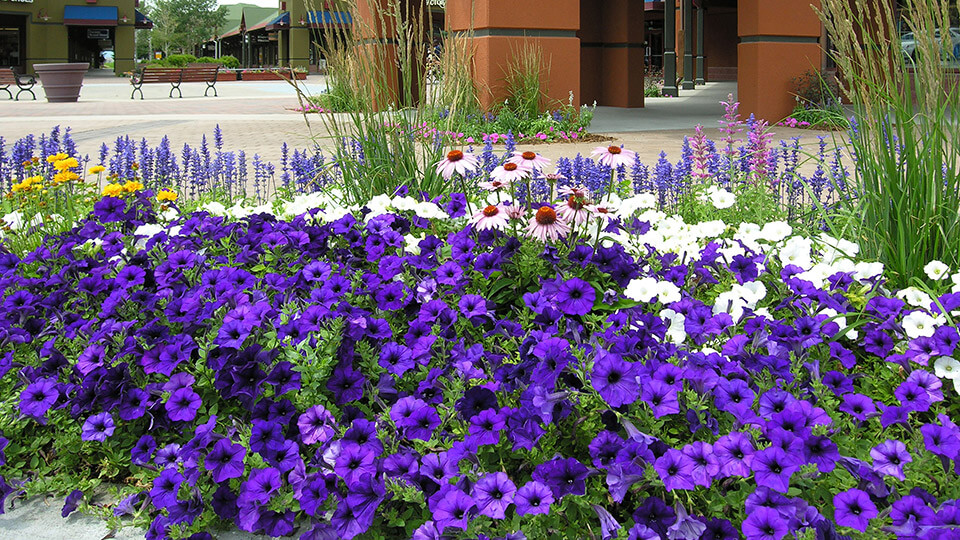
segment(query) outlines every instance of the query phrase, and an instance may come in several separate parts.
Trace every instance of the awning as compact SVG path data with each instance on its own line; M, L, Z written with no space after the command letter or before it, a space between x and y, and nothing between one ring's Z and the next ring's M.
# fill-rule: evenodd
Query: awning
M117 26L118 12L118 8L114 6L64 6L64 25L89 26Z
M153 29L153 23L151 20L138 10L135 10L135 29Z
M307 26L312 28L339 27L348 26L352 24L352 16L350 12L334 11L309 11L303 21L303 26ZM266 25L266 30L270 32L289 28L291 24L290 13L286 12L271 21ZM297 21L298 27L301 21Z

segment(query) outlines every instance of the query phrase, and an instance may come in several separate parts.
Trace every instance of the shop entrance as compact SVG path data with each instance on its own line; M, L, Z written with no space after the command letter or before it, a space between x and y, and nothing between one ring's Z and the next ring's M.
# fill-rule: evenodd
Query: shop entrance
M25 73L26 47L26 15L0 15L0 67L10 67L19 73Z
M114 28L104 27L70 26L68 30L68 38L69 42L68 51L70 62L88 62L91 69L101 69L104 63L114 50Z

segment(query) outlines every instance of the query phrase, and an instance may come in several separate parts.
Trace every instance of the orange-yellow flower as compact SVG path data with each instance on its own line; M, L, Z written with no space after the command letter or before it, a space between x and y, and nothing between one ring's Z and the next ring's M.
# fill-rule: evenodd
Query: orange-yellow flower
M178 194L174 191L170 189L164 188L157 193L157 197L158 201L165 202L172 202L177 200Z
M78 167L79 164L76 158L71 157L54 162L54 168L59 171L64 171L68 169Z
M105 166L99 165L95 165L89 169L89 174L98 174L106 170Z
M124 191L124 187L119 184L112 183L105 186L103 190L103 196L108 197L119 197Z
M49 163L54 163L58 161L67 159L69 157L67 154L60 152L61 153L54 154L47 157L46 160Z
M143 190L144 186L140 181L131 180L122 185L124 191L132 193L139 190Z
M54 175L53 179L55 183L66 183L75 180L79 179L79 175L72 171L68 170L64 170L59 172Z

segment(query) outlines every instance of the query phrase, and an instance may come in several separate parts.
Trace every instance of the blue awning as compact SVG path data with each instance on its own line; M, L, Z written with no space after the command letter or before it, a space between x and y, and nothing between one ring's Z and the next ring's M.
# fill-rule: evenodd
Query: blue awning
M90 26L117 26L118 12L118 8L114 6L64 6L64 25Z
M140 29L153 29L153 23L151 20L138 10L135 10L135 28Z
M309 11L304 20L304 26L315 28L335 26L348 26L352 24L352 16L349 12L327 11ZM291 27L290 12L284 12L266 25L266 31L273 31L280 30Z

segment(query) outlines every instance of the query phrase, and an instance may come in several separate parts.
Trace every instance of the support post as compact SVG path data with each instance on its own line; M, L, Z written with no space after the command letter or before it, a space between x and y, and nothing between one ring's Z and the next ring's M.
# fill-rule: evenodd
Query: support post
M698 7L696 11L696 18L697 22L696 27L696 72L695 85L701 85L705 84L705 68L704 45L704 35L705 9L702 5Z
M663 69L664 85L662 91L664 96L678 97L679 91L676 82L677 78L676 67L677 60L676 55L676 0L664 0L664 23L663 40L664 44L663 59Z
M682 22L684 45L684 50L682 84L683 90L691 90L695 87L693 79L694 75L693 36L693 13L692 0L683 0L682 11Z

